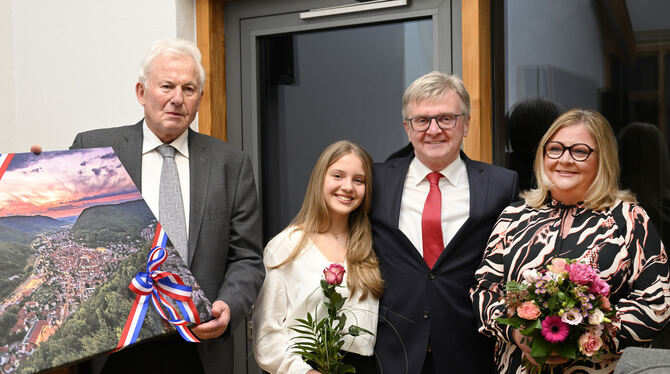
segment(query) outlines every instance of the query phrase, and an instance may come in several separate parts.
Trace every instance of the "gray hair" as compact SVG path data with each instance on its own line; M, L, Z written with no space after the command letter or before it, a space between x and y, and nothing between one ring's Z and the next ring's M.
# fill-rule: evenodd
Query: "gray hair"
M202 55L196 45L191 41L183 39L162 39L153 43L151 47L144 57L140 65L139 81L142 85L146 86L147 79L151 72L153 61L159 56L166 54L174 54L182 56L187 56L192 58L196 66L198 72L199 88L200 93L202 93L206 78L206 74L201 62Z
M445 74L437 71L433 71L418 78L407 87L402 99L402 113L403 119L407 119L407 106L411 103L417 103L426 99L437 99L442 97L450 90L458 94L462 103L462 110L467 119L470 113L470 98L466 88L462 80L454 74Z

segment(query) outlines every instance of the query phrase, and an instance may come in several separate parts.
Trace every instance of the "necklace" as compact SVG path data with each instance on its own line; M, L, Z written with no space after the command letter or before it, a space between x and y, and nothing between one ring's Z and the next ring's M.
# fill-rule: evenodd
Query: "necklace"
M344 235L346 236L348 233L348 231L344 231L339 233L335 233L327 232L327 233L335 238L335 240L337 240L339 241L341 236Z

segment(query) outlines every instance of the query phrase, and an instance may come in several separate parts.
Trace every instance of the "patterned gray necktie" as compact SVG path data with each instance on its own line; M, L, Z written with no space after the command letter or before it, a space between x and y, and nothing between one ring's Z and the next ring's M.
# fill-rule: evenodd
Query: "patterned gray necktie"
M187 249L187 238L184 207L177 168L174 157L176 149L170 145L166 144L162 144L157 149L163 158L160 181L159 194L159 220L166 231L171 242L186 264L188 262Z

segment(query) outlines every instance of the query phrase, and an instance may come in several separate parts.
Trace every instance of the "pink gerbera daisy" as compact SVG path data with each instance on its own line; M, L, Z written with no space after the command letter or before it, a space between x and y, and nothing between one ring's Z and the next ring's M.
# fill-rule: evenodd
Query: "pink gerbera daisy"
M558 343L564 341L567 337L569 333L569 328L567 324L563 322L559 316L551 316L544 319L541 324L542 326L541 332L544 337L548 342L553 343Z

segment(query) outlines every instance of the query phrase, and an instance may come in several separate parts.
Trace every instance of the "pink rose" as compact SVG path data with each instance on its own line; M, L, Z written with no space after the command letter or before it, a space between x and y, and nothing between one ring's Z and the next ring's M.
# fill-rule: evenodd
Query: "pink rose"
M531 301L526 301L519 306L516 310L519 316L520 317L527 320L534 320L538 318L541 314L540 308Z
M325 277L326 282L331 285L339 285L342 283L345 270L341 264L333 263L327 268L322 271Z
M610 289L609 285L605 281L598 277L595 277L589 289L589 293L590 292L597 295L608 295L610 290Z
M600 309L604 310L605 311L610 311L612 310L610 301L609 300L607 296L601 294L600 297L601 305Z
M569 278L572 282L583 285L587 285L591 282L598 276L596 272L590 265L581 263L574 263L569 266L568 270L569 274Z
M603 342L601 338L595 334L590 332L585 332L578 340L578 344L581 352L587 356L590 357L599 351L603 344Z
M568 264L566 260L567 259L560 258L556 258L551 261L551 265L547 267L551 270L550 271L556 274L562 274L562 273L567 271L567 268Z

